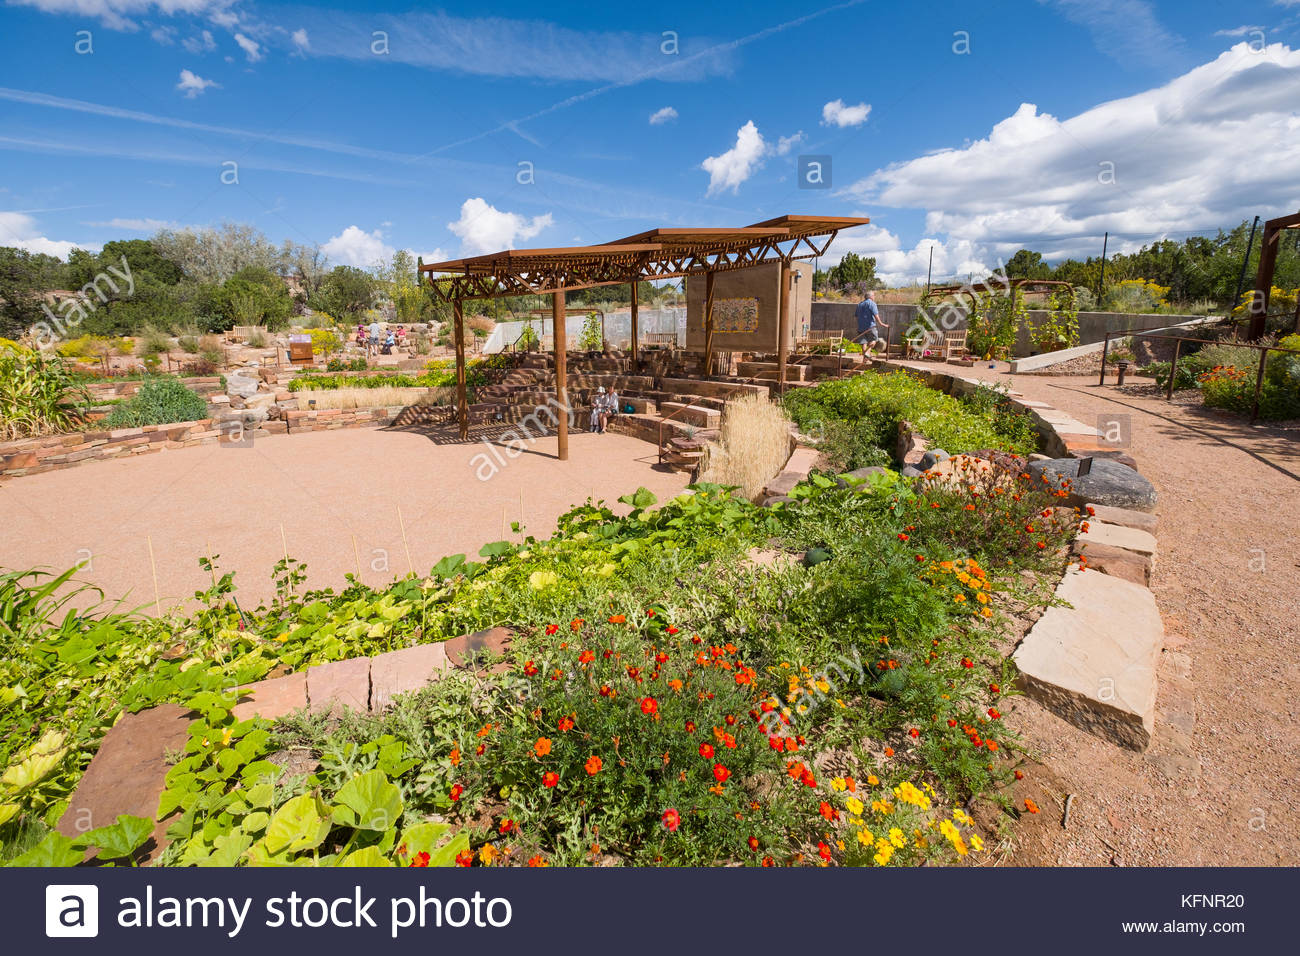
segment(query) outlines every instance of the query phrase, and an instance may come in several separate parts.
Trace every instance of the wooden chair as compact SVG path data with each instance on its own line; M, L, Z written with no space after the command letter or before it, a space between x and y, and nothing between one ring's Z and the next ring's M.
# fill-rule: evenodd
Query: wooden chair
M796 340L795 352L812 353L835 354L843 350L844 334L842 330L809 330L807 336Z
M959 359L966 357L966 349L967 330L963 329L943 332L942 353L946 361L955 357Z

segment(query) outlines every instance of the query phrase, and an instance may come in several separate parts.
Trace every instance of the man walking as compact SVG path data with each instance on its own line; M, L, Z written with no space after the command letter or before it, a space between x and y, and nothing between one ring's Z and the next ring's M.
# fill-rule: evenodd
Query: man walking
M878 343L882 353L887 352L887 337L881 333L882 328L887 332L889 326L880 320L879 308L876 303L874 291L867 291L865 299L856 307L856 315L858 334L853 341L862 341L864 348L864 354L874 351Z

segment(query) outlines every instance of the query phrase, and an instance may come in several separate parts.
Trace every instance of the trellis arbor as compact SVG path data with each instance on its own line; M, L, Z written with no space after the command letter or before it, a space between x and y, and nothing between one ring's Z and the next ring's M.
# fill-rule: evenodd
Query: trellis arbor
M468 422L463 304L465 300L548 294L552 296L557 405L563 413L558 415L558 454L561 461L568 458L568 398L566 369L565 292L601 285L631 284L631 349L634 362L638 356L638 283L642 281L703 275L706 284L704 366L705 376L713 371L713 289L715 273L772 262L782 263L780 322L779 379L785 381L790 290L789 267L791 261L821 256L841 229L869 223L866 217L785 216L743 227L661 227L601 245L546 249L511 250L431 264L419 263L419 273L437 298L452 304L456 360L458 421L461 438L468 437Z

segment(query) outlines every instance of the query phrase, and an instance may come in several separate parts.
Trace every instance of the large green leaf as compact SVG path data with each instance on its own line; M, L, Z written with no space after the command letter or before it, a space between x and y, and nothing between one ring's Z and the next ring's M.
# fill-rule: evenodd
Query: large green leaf
M266 850L273 857L286 850L297 852L318 847L331 827L329 809L319 797L304 794L288 800L272 818L265 838Z
M381 851L377 846L368 846L350 853L335 865L341 867L391 867L392 863Z
M71 867L81 863L85 852L70 839L57 831L52 831L35 847L13 860L9 865L13 867Z
M100 857L106 859L130 859L151 837L153 830L153 822L145 818L131 815L120 815L113 824L88 831L76 839L75 843L82 846L100 849Z
M335 796L334 818L338 823L358 829L384 831L393 827L402 815L403 807L399 788L388 780L387 776L381 771L376 769L355 776L348 780Z

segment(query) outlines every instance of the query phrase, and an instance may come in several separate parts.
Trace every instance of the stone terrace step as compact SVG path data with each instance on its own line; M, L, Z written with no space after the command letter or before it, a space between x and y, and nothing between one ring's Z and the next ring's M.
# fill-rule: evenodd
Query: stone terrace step
M718 410L698 405L688 405L681 402L668 401L660 404L660 411L665 418L670 417L675 421L699 427L713 428L719 426L721 414Z
M1157 663L1164 640L1163 624L1152 592L1140 585L1096 570L1068 570L1054 596L1069 605L1049 607L1012 655L1021 672L1019 683L1027 694L1070 723L1095 735L1134 750L1143 751L1150 745L1154 725Z

